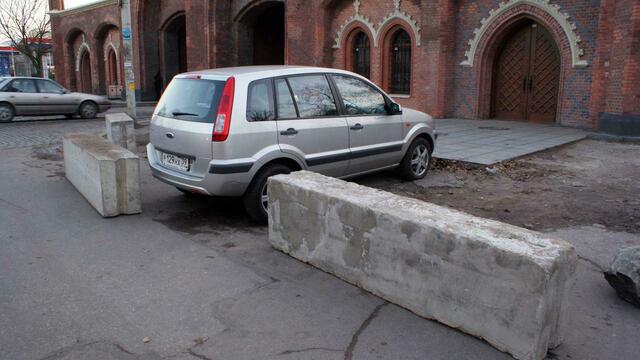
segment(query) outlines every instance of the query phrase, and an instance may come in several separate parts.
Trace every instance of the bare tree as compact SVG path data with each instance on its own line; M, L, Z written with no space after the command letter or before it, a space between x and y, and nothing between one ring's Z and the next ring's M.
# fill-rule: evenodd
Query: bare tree
M42 76L42 56L48 51L49 45L44 43L43 39L50 31L50 19L46 12L47 8L46 0L0 0L0 38L3 37L7 38L17 50L31 61L38 77Z

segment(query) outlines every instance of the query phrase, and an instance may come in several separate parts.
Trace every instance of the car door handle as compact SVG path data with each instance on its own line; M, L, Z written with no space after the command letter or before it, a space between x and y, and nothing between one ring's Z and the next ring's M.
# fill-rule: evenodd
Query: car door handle
M281 135L288 136L299 134L297 130L293 128L290 128L285 131L280 132Z
M359 123L356 124L350 127L351 130L361 130L365 127Z

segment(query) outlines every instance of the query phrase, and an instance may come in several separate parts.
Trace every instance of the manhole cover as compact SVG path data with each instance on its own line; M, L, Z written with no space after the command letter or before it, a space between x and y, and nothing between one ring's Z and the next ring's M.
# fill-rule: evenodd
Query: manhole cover
M478 128L484 130L500 131L504 131L509 130L511 129L507 127L489 126L482 126Z

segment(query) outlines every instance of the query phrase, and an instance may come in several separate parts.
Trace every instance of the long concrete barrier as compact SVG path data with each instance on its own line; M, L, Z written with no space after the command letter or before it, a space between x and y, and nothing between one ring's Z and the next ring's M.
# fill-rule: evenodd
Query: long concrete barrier
M268 188L270 204L269 217L269 240L273 247L396 304L404 307L423 317L432 319L484 339L498 349L522 360L542 360L549 348L557 347L561 342L565 328L569 289L572 284L577 260L574 248L566 242L549 238L541 234L506 224L476 217L461 212L308 172L303 171L269 178Z
M64 158L66 177L100 214L104 217L110 217L122 214L134 214L141 213L140 178L139 158L135 154L96 135L78 133L76 134L65 134L63 138Z

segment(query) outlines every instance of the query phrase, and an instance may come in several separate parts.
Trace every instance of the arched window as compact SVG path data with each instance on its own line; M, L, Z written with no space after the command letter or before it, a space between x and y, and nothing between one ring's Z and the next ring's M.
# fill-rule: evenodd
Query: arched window
M368 78L370 77L370 43L369 38L365 32L359 31L354 37L352 43L352 62L351 67L353 72Z
M411 51L412 43L409 34L400 28L393 36L390 45L391 64L390 65L390 92L394 94L410 94L411 72Z

